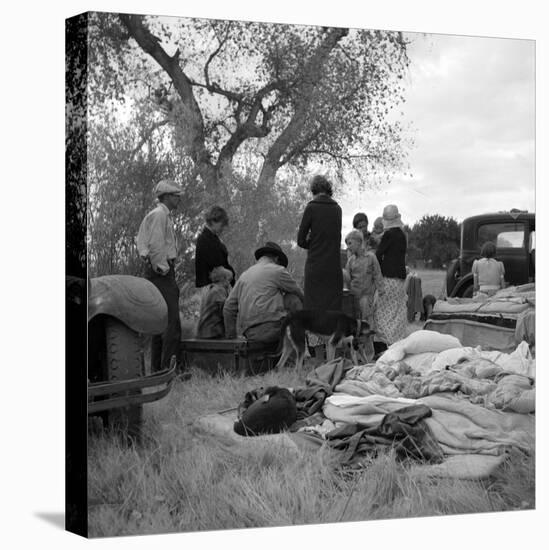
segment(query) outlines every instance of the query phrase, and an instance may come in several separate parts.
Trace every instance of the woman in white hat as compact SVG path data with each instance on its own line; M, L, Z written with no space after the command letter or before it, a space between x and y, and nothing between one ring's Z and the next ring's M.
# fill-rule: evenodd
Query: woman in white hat
M383 284L378 292L378 298L374 314L376 334L375 340L379 341L388 346L405 337L405 331L407 323L406 303L407 299L405 287L406 271L405 261L407 245L407 239L403 229L404 225L401 220L401 216L396 205L388 205L384 208L382 219L384 231L376 251L376 255L378 259L383 277ZM378 349L385 347L377 345Z

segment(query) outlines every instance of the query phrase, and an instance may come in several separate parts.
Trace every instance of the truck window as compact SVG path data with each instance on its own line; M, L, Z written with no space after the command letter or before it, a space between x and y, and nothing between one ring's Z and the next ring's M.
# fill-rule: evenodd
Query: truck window
M477 247L480 249L485 242L490 241L494 242L497 248L524 248L525 227L523 223L505 222L507 223L499 223L485 224L478 227Z

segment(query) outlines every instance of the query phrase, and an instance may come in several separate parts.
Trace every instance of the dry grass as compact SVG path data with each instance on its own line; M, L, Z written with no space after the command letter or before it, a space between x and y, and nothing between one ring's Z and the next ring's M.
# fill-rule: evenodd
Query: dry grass
M387 452L373 459L360 471L344 472L339 469L334 456L327 451L308 454L298 461L280 449L260 449L246 457L232 455L213 439L196 437L189 426L198 416L236 406L247 390L263 385L275 384L292 387L304 384L291 370L284 368L281 372L246 378L226 376L212 378L199 371L194 371L192 381L178 382L165 400L146 406L145 442L139 447L124 447L112 434L91 435L89 445L89 533L93 537L308 524L485 512L534 507L534 459L519 453L513 453L499 474L488 483L442 479L436 480L414 477Z
M415 271L421 279L422 285L422 291L424 296L428 294L434 295L437 299L442 297L446 278L446 272L442 270L418 269L413 271Z

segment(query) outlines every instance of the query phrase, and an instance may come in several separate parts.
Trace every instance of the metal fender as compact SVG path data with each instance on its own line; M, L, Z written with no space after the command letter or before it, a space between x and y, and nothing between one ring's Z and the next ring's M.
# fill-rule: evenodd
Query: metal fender
M136 332L148 334L159 334L164 332L167 327L168 319L167 305L160 291L149 281L143 278L127 275L108 275L91 279L88 301L88 322L99 314L109 315L121 321Z

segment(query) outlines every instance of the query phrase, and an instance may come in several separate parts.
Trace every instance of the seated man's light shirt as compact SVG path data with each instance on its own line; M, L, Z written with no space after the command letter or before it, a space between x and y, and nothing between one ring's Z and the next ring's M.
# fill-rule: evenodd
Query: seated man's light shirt
M235 337L236 333L241 334L250 328L262 323L279 321L287 315L284 305L283 294L287 292L302 297L302 293L292 276L284 267L273 263L265 258L260 258L258 262L252 266L242 274L231 291L224 307L225 327L229 338Z

